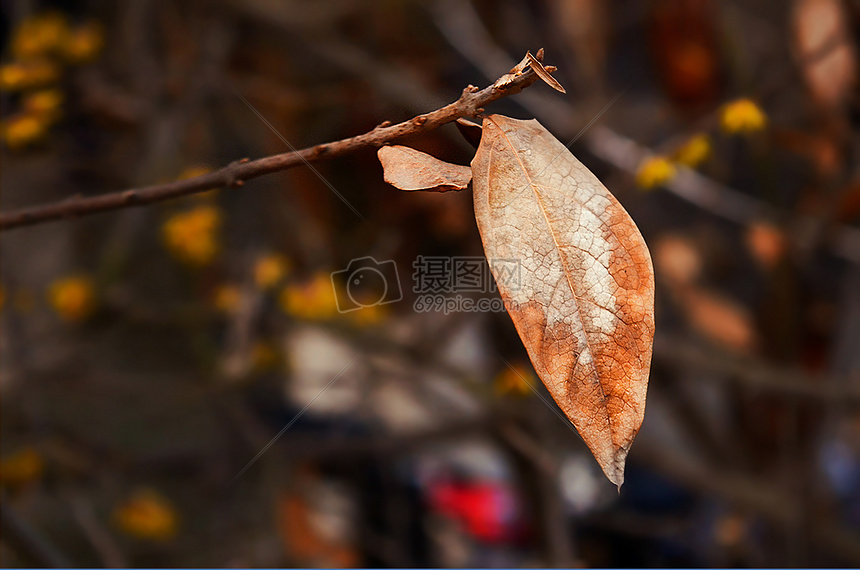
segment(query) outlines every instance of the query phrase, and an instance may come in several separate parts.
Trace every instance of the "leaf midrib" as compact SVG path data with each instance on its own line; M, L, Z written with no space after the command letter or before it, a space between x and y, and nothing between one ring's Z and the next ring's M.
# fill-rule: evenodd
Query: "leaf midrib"
M611 443L614 449L614 432L612 419L606 407L606 393L603 387L601 376L597 368L595 354L591 346L588 333L581 315L581 301L573 286L572 277L564 262L558 240L552 225L549 220L542 199L534 187L538 185L533 181L514 146L502 127L491 118L488 119L494 123L501 133L515 157L532 190L553 241L556 250L569 288L576 302L578 319L585 338L586 348L591 355L590 365L598 381L604 407L603 411L606 416L611 436ZM487 197L489 213L489 176ZM490 147L490 161L495 147ZM613 464L615 463L613 448Z

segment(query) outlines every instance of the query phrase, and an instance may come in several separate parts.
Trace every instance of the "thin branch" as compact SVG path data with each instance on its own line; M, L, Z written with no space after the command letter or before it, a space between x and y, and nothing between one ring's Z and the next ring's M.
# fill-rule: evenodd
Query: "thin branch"
M311 147L297 151L269 156L255 160L242 159L211 173L183 180L90 197L75 197L55 203L12 211L0 214L0 231L62 219L72 218L107 211L150 204L226 186L241 187L250 179L309 163L333 159L366 148L375 148L404 137L431 130L462 117L475 116L481 113L485 105L509 95L517 93L537 81L538 76L529 68L504 88L493 85L481 90L471 85L464 89L457 101L436 110L394 125L385 122L369 132L352 137Z
M804 515L799 509L797 499L781 491L770 479L751 476L745 473L701 462L693 456L675 449L669 445L640 435L635 448L635 461L644 465L709 497L719 496L745 509L753 511L778 524L797 525L803 523ZM860 562L860 537L854 528L846 527L841 521L819 514L815 519L810 521L810 537L815 543L840 559L854 563Z
M6 495L2 497L3 506L0 510L0 528L2 528L2 538L8 545L21 554L23 558L39 567L52 568L71 568L70 563L66 556L54 547L44 536L22 519L9 507Z
M665 185L668 192L714 215L741 225L749 224L761 220L783 220L789 216L765 202L722 184L691 169L679 165L679 174ZM607 127L598 125L584 136L584 145L594 155L619 169L633 174L637 172L642 161L653 154L651 150ZM860 230L845 224L833 224L828 231L827 241L831 253L854 263L860 263ZM791 217L793 235L806 235L805 229L815 220L808 217Z
M733 382L750 389L824 403L837 402L844 406L857 407L860 403L860 391L854 377L844 377L821 375L812 375L786 367L772 366L753 358L703 346L679 336L657 335L654 345L655 358L670 364L689 367L701 371L711 371L719 374L706 377L715 381Z

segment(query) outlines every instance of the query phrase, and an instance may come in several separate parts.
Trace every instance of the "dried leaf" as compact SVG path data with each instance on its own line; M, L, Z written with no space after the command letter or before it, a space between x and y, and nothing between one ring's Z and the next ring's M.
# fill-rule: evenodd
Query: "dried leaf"
M751 351L758 343L753 323L753 319L748 310L736 302L718 293L706 289L690 288L682 293L681 300L691 325L700 333L711 340L738 351L745 352Z
M471 169L468 167L445 162L423 152L404 146L382 146L378 151L378 157L384 169L384 180L402 191L414 191L419 190L441 192L452 190L460 191L467 187L471 179Z
M856 80L856 57L853 43L849 37L849 23L851 18L841 0L795 0L792 14L798 63L801 65L804 78L814 98L821 104L827 107L838 107L843 105L852 94L852 90Z
M745 231L745 242L756 261L765 269L772 269L776 267L786 254L788 247L788 241L784 232L774 225L768 222L761 221L750 224Z
M522 60L507 73L502 76L494 83L494 87L498 89L506 89L513 81L517 77L522 74L529 63L529 54L527 54Z
M482 140L472 164L475 212L485 251L500 292L534 366L550 393L577 429L610 480L620 487L627 453L643 419L654 332L654 276L648 248L630 216L597 178L539 123L494 115L484 118ZM498 260L517 260L520 265L520 282L513 282Z
M565 89L561 85L550 73L542 64L542 63L529 52L527 52L526 57L529 61L529 65L542 80L554 89L562 93L566 93Z
M513 68L506 74L502 76L494 83L494 87L498 89L505 89L519 76L525 71L526 67L530 67L543 81L558 91L565 93L566 92L559 82L552 77L551 73L557 69L555 66L543 66L542 62L544 53L543 47L538 50L539 57L536 57L529 52L527 52L524 58Z
M684 287L690 285L697 281L702 271L702 257L701 253L692 241L685 236L669 234L661 237L656 243L654 250L654 262L661 277L669 285L673 287Z

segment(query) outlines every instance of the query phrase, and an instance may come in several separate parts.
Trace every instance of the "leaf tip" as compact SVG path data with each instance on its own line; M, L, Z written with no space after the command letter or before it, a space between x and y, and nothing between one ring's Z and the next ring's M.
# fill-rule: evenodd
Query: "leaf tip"
M529 52L526 52L526 57L532 70L546 83L554 89L562 93L566 93L566 91L562 85L553 77L548 69L544 67L541 61L542 58L537 58Z

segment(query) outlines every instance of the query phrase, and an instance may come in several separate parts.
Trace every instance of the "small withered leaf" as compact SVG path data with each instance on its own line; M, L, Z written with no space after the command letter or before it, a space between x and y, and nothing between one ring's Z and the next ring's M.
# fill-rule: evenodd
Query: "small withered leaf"
M843 109L856 89L858 66L854 34L850 23L852 19L849 7L839 0L794 0L791 15L794 34L794 49L801 73L816 103L826 108Z
M649 250L631 217L596 177L571 154L564 145L535 120L524 121L493 114L484 119L481 143L472 162L475 214L489 264L506 307L541 380L587 444L610 481L621 487L626 456L643 420L654 333L654 276ZM518 261L518 279L511 278L510 263L496 263L501 260Z
M522 74L525 69L529 64L529 60L530 54L527 52L526 56L515 66L507 73L503 75L494 83L494 87L498 89L506 89L516 78Z
M529 65L542 80L554 89L562 93L566 93L564 88L550 73L547 68L545 68L539 59L535 57L528 51L525 58L529 60Z
M393 145L380 147L377 154L384 170L384 180L399 189L406 191L426 191L443 192L452 190L459 191L468 187L471 179L471 168L442 161L430 155L406 146Z

